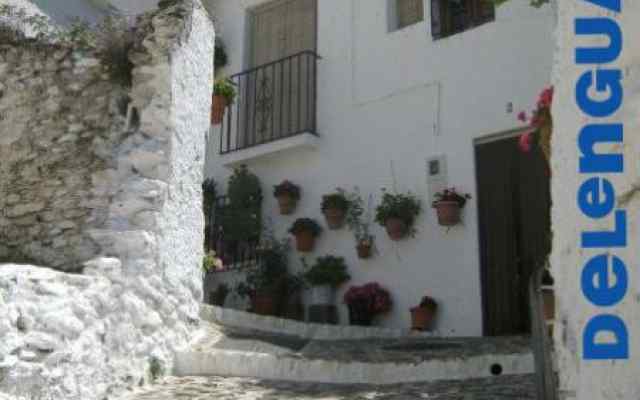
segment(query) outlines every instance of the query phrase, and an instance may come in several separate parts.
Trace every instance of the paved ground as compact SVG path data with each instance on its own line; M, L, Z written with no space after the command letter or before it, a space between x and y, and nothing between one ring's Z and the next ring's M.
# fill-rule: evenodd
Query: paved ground
M252 379L211 377L207 378L168 378L161 383L144 391L127 396L124 400L417 400L424 399L435 400L535 400L533 375L507 376L495 378L459 381L443 381L432 383L407 384L386 386L356 385L333 385L309 383L273 382Z

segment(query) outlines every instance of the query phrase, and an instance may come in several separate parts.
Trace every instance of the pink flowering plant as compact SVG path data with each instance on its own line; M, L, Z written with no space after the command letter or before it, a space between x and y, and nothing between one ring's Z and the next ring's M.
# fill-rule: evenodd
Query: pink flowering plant
M367 314L371 316L387 312L392 308L392 302L390 293L376 282L372 282L361 286L351 286L344 295L344 303L351 307L358 307L359 311Z
M539 145L548 161L550 153L550 143L553 124L551 110L554 92L553 85L542 91L538 99L536 109L529 115L523 111L518 114L518 118L521 122L528 123L530 128L520 136L519 143L519 147L522 152L530 152L534 144Z
M459 208L463 208L468 200L472 198L470 194L461 194L457 192L455 188L451 187L453 188L448 188L434 194L435 200L432 204L432 207L436 208L439 202L455 202L459 204Z

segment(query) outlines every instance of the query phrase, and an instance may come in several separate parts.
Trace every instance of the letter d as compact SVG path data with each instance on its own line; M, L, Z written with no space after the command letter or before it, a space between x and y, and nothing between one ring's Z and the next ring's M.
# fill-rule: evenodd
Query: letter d
M628 332L625 324L619 317L612 315L601 315L595 317L590 320L585 328L583 338L583 358L587 360L602 360L625 359L629 359ZM596 337L601 332L611 332L616 338L616 343L595 343Z

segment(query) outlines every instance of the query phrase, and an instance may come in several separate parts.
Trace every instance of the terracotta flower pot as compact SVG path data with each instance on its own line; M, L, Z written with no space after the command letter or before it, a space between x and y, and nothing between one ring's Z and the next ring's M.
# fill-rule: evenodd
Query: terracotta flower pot
M295 209L298 201L289 195L283 195L277 197L277 199L281 215L288 215L292 214Z
M315 237L312 232L308 231L302 231L295 234L296 241L296 245L297 251L302 252L310 252L313 250L315 243Z
M385 227L387 232L389 236L392 240L397 241L403 239L407 234L408 227L406 223L402 219L396 218L388 218L385 222Z
M431 326L435 317L435 310L429 307L415 307L410 310L412 318L412 329L415 330L423 331L431 329Z
M277 307L277 302L274 294L270 292L257 292L252 299L252 307L255 314L261 315L272 316L276 315Z
M361 242L356 246L358 257L361 259L367 259L371 257L372 247L371 243Z
M460 212L461 210L458 202L454 201L439 201L434 205L437 211L438 221L441 226L454 226L460 222Z
M555 317L555 296L552 290L543 290L542 294L543 304L543 311L545 321L552 321Z
M212 125L217 125L222 123L227 105L227 97L220 95L213 95L211 113L211 121Z
M331 208L324 210L325 219L330 230L336 230L342 228L344 223L346 214L344 210Z

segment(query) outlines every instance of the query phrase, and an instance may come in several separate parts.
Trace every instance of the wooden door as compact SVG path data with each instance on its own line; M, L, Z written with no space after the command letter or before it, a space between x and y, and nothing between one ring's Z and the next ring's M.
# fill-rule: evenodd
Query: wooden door
M536 146L531 153L521 153L518 148L518 137L476 145L476 160L477 172L481 269L485 334L489 336L525 334L530 332L528 282L533 272L545 262L550 246L550 195L548 169L544 156Z
M312 89L308 86L313 66L311 56L290 57L306 50L316 51L316 0L287 0L272 2L254 9L250 12L251 35L250 62L253 72L247 75L241 85L246 101L246 118L244 139L246 144L258 144L287 136L305 129L311 118L308 91Z

